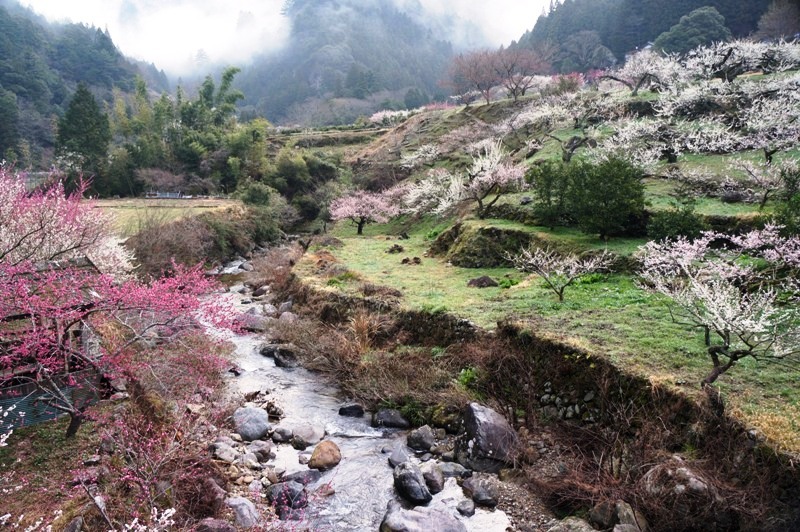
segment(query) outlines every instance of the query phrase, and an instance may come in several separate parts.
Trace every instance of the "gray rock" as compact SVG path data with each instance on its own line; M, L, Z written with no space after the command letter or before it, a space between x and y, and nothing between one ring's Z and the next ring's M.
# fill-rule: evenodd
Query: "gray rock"
M297 348L291 344L263 344L259 350L260 354L267 357L273 358L277 367L288 368L293 368L298 366L297 353Z
M248 272L252 272L254 270L254 266L249 262L245 262L239 267L243 270Z
M69 522L62 532L81 532L84 524L84 520L82 516L77 516Z
M392 451L388 459L389 464L393 467L395 467L408 461L410 457L410 455L407 449L403 444L398 444Z
M610 529L617 523L616 506L612 501L603 501L593 506L588 515L589 522L597 526L601 529Z
M341 407L338 412L340 416L351 417L363 417L365 412L363 407L359 404L352 404Z
M276 457L276 455L272 447L272 444L268 441L256 440L247 445L247 451L254 454L258 462L265 462Z
M240 315L239 323L244 330L250 332L262 333L267 331L273 323L273 319L265 316L257 316L246 314Z
M308 447L316 444L324 438L325 433L324 429L307 424L302 424L293 427L293 435L291 443L294 448L299 450L303 450Z
M596 532L594 528L587 522L579 518L572 516L566 518L556 525L548 530L548 532Z
M464 413L465 434L457 441L456 456L461 464L476 471L486 471L496 473L506 464L512 463L517 445L517 435L505 419L500 414L489 408L474 402L469 404Z
M472 477L463 482L462 487L466 495L470 498L477 504L481 506L494 507L498 504L498 491L496 486L487 480L482 480Z
M483 288L493 287L497 287L499 285L495 280L488 276L485 275L480 277L469 280L467 284L468 287Z
M238 458L239 454L234 448L227 444L222 442L217 442L212 445L214 458L225 462L231 464L235 462Z
M476 508L475 503L471 500L462 500L457 506L457 511L462 515L469 517L474 516Z
M275 364L277 367L289 369L298 367L299 363L297 359L294 355L284 351L282 351L275 354L274 359Z
M445 478L465 478L471 475L470 471L461 465L455 462L447 462L439 465Z
M429 491L433 494L439 493L444 489L445 479L441 467L437 464L433 462L427 462L421 468L422 474Z
M236 532L236 528L228 522L218 519L210 518L206 518L199 523L196 528L196 532Z
M307 506L308 500L304 485L298 482L290 481L271 485L266 490L266 495L269 502L275 509L280 519L285 520L291 518L293 514L292 510L303 508Z
M244 441L249 441L258 440L264 437L271 429L271 425L269 422L268 414L263 408L249 407L241 407L236 409L233 415L234 425L236 433L240 435Z
M253 296L256 297L260 297L266 295L269 291L270 290L268 285L262 285L254 290L253 292Z
M646 520L641 513L633 509L633 507L625 501L619 500L615 506L617 520L620 524L616 526L629 527L636 532L644 532L648 530L648 525Z
M282 426L277 426L274 430L272 434L272 441L276 443L285 443L290 442L293 436L293 432L291 428L286 427Z
M292 300L281 303L278 308L278 313L281 314L285 313L290 312L293 310L293 305Z
M314 469L301 471L286 475L282 479L283 482L296 482L306 486L315 482L322 477L322 472Z
M372 423L373 421L373 426L380 427L406 429L410 428L411 424L398 410L392 409L379 409L373 416Z
M397 466L394 470L393 475L395 488L400 496L415 505L429 503L432 499L432 495L427 487L421 471L413 464L407 462Z
M423 426L413 430L407 435L407 442L408 446L415 450L424 451L429 451L433 446L435 442L435 435L433 429L427 425L423 425Z
M387 510L379 529L382 532L467 532L466 527L455 516L444 510L436 508L419 507L407 510L402 507L398 501L390 501Z
M278 319L279 321L289 323L293 323L299 320L299 317L295 314L291 312L283 312Z
M225 500L226 504L232 509L235 515L235 520L238 527L248 529L257 525L259 521L259 515L253 503L248 499L241 497L235 497Z
M247 290L244 284L239 283L231 286L230 285L229 292L242 294L246 292ZM236 267L238 268L238 264Z

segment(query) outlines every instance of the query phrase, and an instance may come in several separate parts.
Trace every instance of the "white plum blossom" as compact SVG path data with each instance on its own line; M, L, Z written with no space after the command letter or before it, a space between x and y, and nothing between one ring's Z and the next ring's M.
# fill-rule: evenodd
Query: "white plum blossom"
M633 53L628 56L624 65L618 68L604 72L601 78L616 81L623 84L632 91L632 95L636 95L640 89L655 87L662 89L684 87L690 80L688 72L678 61L676 56L664 55L648 49Z
M429 213L437 215L443 215L464 201L465 191L464 176L459 173L454 174L445 169L438 168L430 170L425 178L409 186L403 201L406 212L418 214Z
M435 162L440 155L440 151L439 147L433 144L423 144L412 153L401 156L400 167L411 170L425 164L429 164Z
M602 271L608 268L614 261L614 256L606 251L596 254L587 254L580 256L573 254L562 254L550 248L529 247L516 254L510 254L506 256L519 271L534 273L540 276L548 287L557 295L560 302L564 301L564 291L578 279L585 274Z
M669 297L673 305L672 315L704 330L707 351L713 365L712 370L702 381L703 386L709 385L739 361L748 357L786 362L800 353L800 334L797 305L780 303L779 296L785 289L795 290L794 282L779 279L773 274L782 266L796 267L800 262L800 243L796 237L782 238L776 225L738 236L707 232L693 242L683 238L670 241L648 243L639 250L642 286ZM772 263L772 268L758 271L747 257L760 257Z

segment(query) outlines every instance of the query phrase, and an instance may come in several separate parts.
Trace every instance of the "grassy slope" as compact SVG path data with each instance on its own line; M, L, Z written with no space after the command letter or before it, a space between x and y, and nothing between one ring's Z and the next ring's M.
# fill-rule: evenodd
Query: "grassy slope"
M368 226L364 237L356 237L353 227L341 224L333 231L345 246L329 250L357 276L357 280L313 278L313 254L298 266L309 281L327 289L355 292L362 281L393 287L403 292L402 305L413 309L446 310L490 329L500 320L511 316L530 323L539 333L558 338L610 359L619 366L693 394L700 392L698 382L710 368L700 332L672 321L664 299L639 289L631 276L608 275L597 281L568 288L565 302L561 305L538 278L529 278L511 269L466 269L455 267L438 258L426 257L431 236L449 227L454 220L437 219L410 225ZM786 450L800 451L800 399L796 393L796 378L782 368L745 360L718 381L733 411L746 423L757 427L769 438ZM569 227L552 230L501 220L489 220L486 224L537 233L538 237L568 244L570 248L595 249L605 248L629 256L644 240L613 240L606 244ZM391 144L407 151L418 145L436 142L438 137L469 122L460 110L451 110L421 122L425 125L394 132ZM731 166L742 160L760 161L760 153L746 152L729 155L687 155L680 158L682 167L736 178ZM749 218L760 214L755 204L727 204L713 198L700 198L696 205L698 214ZM672 204L673 183L652 178L646 182L646 197L651 210L666 209ZM497 279L509 278L521 282L510 288L467 289L467 280L485 274ZM560 149L555 142L548 142L530 161L560 158ZM491 108L470 111L468 116L504 116L497 103ZM377 143L365 148L359 155L387 154ZM407 230L411 239L390 242L385 235L395 235ZM401 265L402 257L422 257L421 265ZM399 255L384 252L396 242L406 249ZM554 132L560 138L567 138L576 132L567 130ZM518 206L521 194L502 199ZM794 150L781 157L796 157L800 151ZM448 154L442 164L448 165L455 155ZM773 206L768 203L765 212L770 212ZM475 220L466 223L481 224Z
M310 283L328 290L341 290L355 294L363 281L392 287L403 292L402 305L411 309L444 310L465 318L484 328L492 329L500 319L512 317L527 323L540 334L561 339L596 355L607 357L616 364L660 383L677 387L692 395L699 392L699 381L711 367L705 353L701 332L672 322L664 298L640 290L630 276L607 275L598 280L567 288L565 303L560 304L539 278L526 276L510 268L469 269L452 266L441 259L424 256L431 242L425 235L450 225L445 221L428 221L409 232L409 240L387 239L386 234L397 234L396 226L369 226L363 237L357 237L352 227L340 223L333 233L344 242L344 246L328 250L358 276L354 280L349 274L333 280L312 276L315 257L308 254L297 267ZM796 378L782 368L746 360L717 382L732 407L745 422L752 424L787 449L800 451L800 400L795 391ZM467 288L467 280L486 274L496 279L510 278L521 282L510 288ZM576 243L584 242L589 247L603 247L602 243L570 230L562 230L555 233L543 233L549 237ZM609 250L626 254L642 241L611 240ZM402 265L401 261L405 256L422 258L421 265ZM389 254L385 251L397 242L406 250L400 254ZM516 227L520 224L490 220L487 224ZM542 228L527 228L538 232Z

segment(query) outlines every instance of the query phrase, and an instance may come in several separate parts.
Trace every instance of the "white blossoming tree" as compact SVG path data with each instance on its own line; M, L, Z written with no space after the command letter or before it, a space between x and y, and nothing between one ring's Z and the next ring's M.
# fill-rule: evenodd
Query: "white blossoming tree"
M581 256L573 254L562 254L549 248L541 248L535 247L524 249L517 254L506 255L518 270L533 273L540 276L548 287L557 295L559 302L564 302L564 291L584 275L605 270L613 263L614 257L609 253L604 251L599 254L588 254Z
M736 237L708 231L695 241L679 238L673 241L651 242L640 248L642 286L668 297L672 303L670 310L675 320L702 329L705 334L705 342L712 369L701 382L705 388L743 359L768 360L794 366L800 353L800 336L798 307L794 301L785 302L782 296L796 292L796 284L792 278L782 278L775 274L783 268L797 268L800 264L800 241L796 238L785 239L779 236L779 226L769 226L764 229ZM758 257L772 265L766 269L757 269L747 257Z

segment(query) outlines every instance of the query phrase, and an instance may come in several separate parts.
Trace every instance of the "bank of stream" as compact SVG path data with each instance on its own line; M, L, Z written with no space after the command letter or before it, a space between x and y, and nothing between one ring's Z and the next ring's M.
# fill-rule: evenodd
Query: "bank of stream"
M265 341L263 333L249 332L229 338L234 345L233 361L238 367L236 377L231 373L227 383L231 395L241 401L247 397L268 397L284 415L273 426L287 429L311 426L318 435L324 431L324 439L334 442L341 451L341 462L306 486L309 502L308 506L296 515L303 526L316 530L367 531L379 529L391 500L410 508L396 493L393 484L393 470L388 460L393 450L400 448L407 451L412 462L418 465L432 457L412 452L406 445L408 431L373 427L369 413L363 417L348 417L339 415L339 408L346 404L339 390L322 376L300 367L278 367L273 359L261 354L260 349ZM477 507L472 517L462 516L456 509L457 504L467 499L455 478L447 478L443 491L433 495L433 500L425 507L441 510L459 520L468 531L505 531L511 528L510 519L502 510ZM310 452L297 450L289 443L279 443L273 448L275 457L265 465L283 476L310 471L306 464ZM236 293L234 305L244 313L264 302L252 300L251 294ZM244 485L241 494L257 503L266 497L256 483L256 489ZM292 523L286 527L295 529L299 523Z

